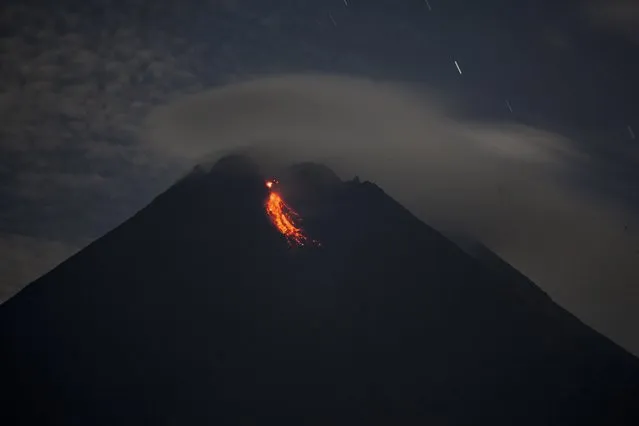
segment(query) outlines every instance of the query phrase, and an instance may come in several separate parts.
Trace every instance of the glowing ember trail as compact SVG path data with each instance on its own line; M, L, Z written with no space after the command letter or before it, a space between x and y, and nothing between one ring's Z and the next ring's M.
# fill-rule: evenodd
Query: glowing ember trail
M304 246L309 240L307 236L303 233L302 229L295 225L295 220L300 217L291 207L287 205L278 193L273 190L274 185L278 181L267 181L266 186L271 190L266 205L266 210L272 222L276 227L287 239L290 245Z

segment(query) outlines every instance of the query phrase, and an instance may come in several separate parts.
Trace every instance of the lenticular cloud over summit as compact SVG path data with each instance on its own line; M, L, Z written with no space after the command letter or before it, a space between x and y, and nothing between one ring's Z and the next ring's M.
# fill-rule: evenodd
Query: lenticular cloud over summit
M360 174L379 184L421 218L446 233L474 238L495 251L542 286L556 300L591 325L637 353L630 324L638 323L639 317L634 308L639 302L639 294L633 283L639 282L635 251L639 244L639 219L624 206L573 184L581 176L597 177L589 155L574 141L545 130L511 123L487 123L458 118L452 102L422 88L340 76L307 74L274 76L226 86L188 97L155 109L148 118L144 136L148 146L161 156L193 164L207 157L238 149L252 149L275 161L318 161L328 165L341 174Z

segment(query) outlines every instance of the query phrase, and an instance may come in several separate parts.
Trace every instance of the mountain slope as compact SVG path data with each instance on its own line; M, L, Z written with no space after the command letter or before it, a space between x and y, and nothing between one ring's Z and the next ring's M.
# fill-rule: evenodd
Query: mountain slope
M15 400L11 405L22 423L57 424L233 424L278 421L297 423L390 423L568 425L637 424L639 365L636 359L562 310L534 286L494 273L423 223L371 183L343 182L325 167L305 163L279 172L278 192L299 212L305 232L322 244L293 248L270 221L264 207L269 191L258 168L244 157L227 157L208 172L198 171L183 179L138 214L37 281L0 307L0 343L4 386Z

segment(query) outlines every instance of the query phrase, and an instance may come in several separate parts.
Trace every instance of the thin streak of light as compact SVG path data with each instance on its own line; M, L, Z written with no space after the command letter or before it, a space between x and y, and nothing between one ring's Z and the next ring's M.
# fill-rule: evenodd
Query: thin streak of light
M511 105L509 101L507 99L505 102L506 106L509 110L512 114L513 112L513 110Z
M628 130L628 131L632 140L636 139L636 136L631 126L629 125L627 126Z
M335 27L337 26L337 24L333 17L331 13L329 13L329 16L332 22Z
M454 62L457 69L460 75L462 75L462 71L457 61L455 60Z
M429 0L425 0L425 2L427 6L429 11L432 11L432 8L430 4Z
M348 7L349 6L348 1L349 0L343 0L346 7Z

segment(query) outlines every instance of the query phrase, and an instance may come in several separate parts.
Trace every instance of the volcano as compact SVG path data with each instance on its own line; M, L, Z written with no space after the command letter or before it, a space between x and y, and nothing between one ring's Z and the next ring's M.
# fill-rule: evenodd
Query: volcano
M371 182L343 181L323 165L302 164L278 170L278 208L269 208L274 187L261 169L245 156L229 156L208 170L201 168L186 176L136 215L30 285L0 307L0 382L3 389L3 424L79 425L322 424L529 425L639 425L639 361L556 305L545 293L502 261L485 262L463 250L418 219ZM273 218L284 213L297 233L319 244L294 244Z

